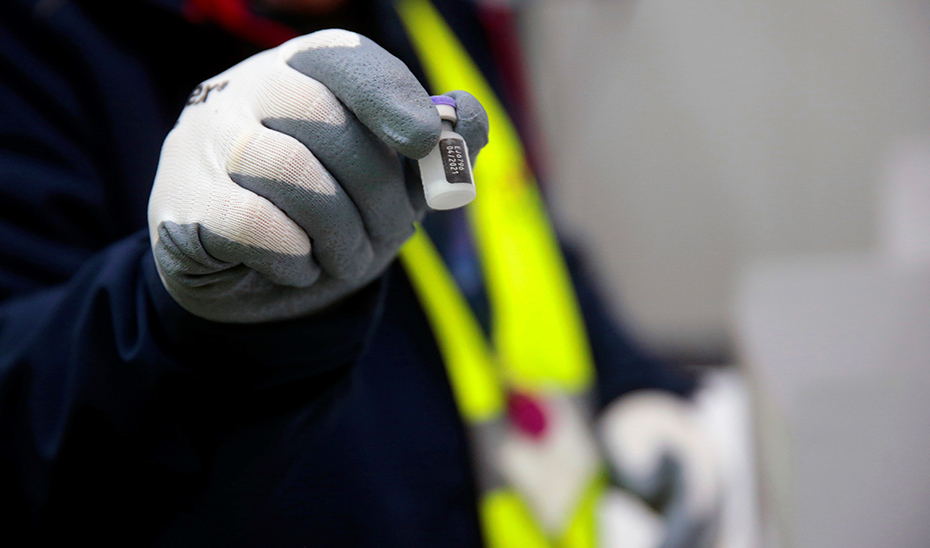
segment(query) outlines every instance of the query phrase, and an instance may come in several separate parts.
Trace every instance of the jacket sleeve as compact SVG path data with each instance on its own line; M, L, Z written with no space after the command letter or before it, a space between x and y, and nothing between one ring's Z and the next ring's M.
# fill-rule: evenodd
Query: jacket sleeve
M19 2L0 8L0 503L5 530L34 526L67 515L69 510L107 500L110 511L121 512L120 501L132 500L141 505L124 511L126 519L151 524L150 516L169 511L164 502L179 499L182 490L192 488L210 453L210 442L256 408L268 413L290 401L319 406L324 415L377 320L382 284L378 281L324 315L274 325L238 326L210 323L185 312L170 298L157 276L145 226L126 227L125 203L114 189L108 160L99 154L99 99L78 83L80 64L67 62L67 40L56 41L34 25L26 8Z

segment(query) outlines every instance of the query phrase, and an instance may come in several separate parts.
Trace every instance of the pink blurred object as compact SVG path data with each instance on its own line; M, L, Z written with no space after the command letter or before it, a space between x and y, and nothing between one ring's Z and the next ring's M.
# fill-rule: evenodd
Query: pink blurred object
M509 397L508 402L508 412L512 422L519 430L528 436L535 439L542 439L546 434L548 423L546 413L540 401L529 395L517 392L512 392Z

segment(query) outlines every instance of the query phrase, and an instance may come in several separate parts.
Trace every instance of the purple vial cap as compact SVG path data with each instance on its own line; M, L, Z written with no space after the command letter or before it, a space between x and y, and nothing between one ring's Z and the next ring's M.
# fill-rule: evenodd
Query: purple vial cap
M445 105L450 106L454 108L456 105L455 101L452 97L446 96L431 96L432 102L436 105Z

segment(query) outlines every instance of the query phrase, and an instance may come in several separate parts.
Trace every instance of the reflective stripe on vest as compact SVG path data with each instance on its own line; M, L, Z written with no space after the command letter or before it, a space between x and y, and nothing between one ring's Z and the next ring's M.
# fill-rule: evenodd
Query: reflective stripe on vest
M470 91L483 105L490 118L489 145L482 151L474 173L479 195L467 210L491 305L492 339L489 343L442 259L421 227L402 249L400 257L433 329L461 416L472 432L505 416L509 391L538 395L580 396L590 392L594 381L594 366L584 325L569 274L513 124L498 99L453 32L428 0L397 0L396 7L433 93L459 89ZM603 474L598 472L587 479L566 527L554 535L544 533L517 491L505 485L480 486L479 514L486 543L491 548L518 547L542 547L591 548L595 546L595 507L606 482Z
M479 196L468 209L479 255L485 273L489 299L493 306L493 345L506 368L510 381L519 388L544 389L551 384L560 390L583 391L592 385L594 374L586 333L566 267L515 129L500 102L461 44L428 0L401 0L396 4L431 88L437 92L460 89L469 91L483 104L490 119L489 145L482 151L474 170Z

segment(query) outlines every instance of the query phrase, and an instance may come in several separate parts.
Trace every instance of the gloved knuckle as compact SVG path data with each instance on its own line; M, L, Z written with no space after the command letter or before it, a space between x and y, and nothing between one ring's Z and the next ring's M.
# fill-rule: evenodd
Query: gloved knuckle
M274 132L253 132L243 138L241 144L233 147L227 160L227 172L232 175L241 175L276 180L287 180L289 174L294 174L295 166L306 163L301 154L301 147L293 145Z

